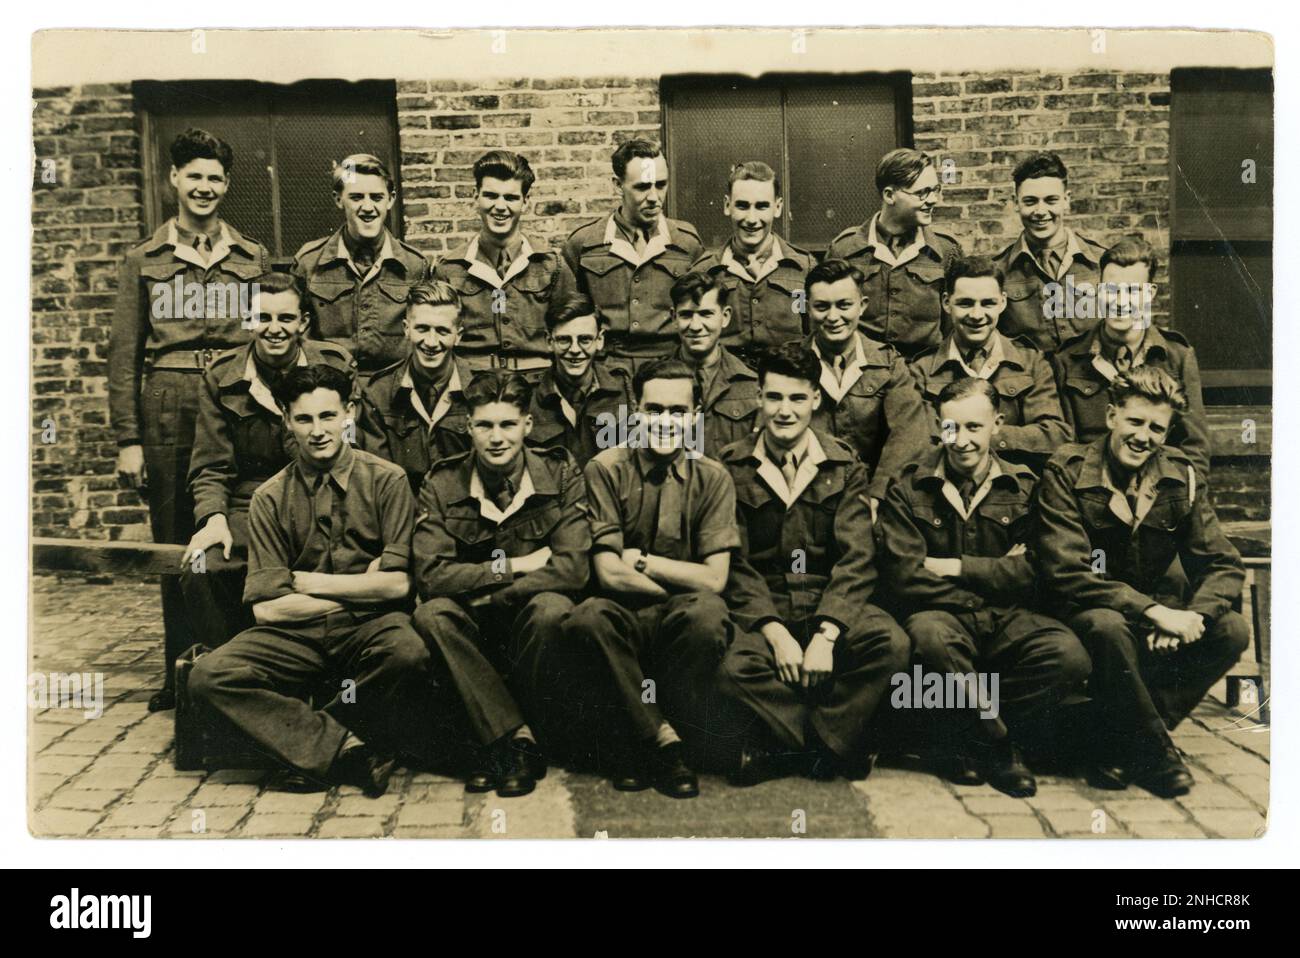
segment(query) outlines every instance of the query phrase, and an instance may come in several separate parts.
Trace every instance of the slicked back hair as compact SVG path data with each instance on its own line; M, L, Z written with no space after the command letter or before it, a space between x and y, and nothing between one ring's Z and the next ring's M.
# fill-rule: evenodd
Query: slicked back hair
M908 148L899 148L886 153L878 163L875 175L875 183L878 193L888 187L907 188L912 185L926 168L934 165L933 159L921 151Z
M337 194L342 194L348 181L359 175L371 175L384 178L389 195L395 192L395 179L384 162L373 154L351 154L334 165L332 173L332 190Z
M1119 241L1104 252L1100 260L1099 272L1103 274L1108 264L1124 267L1145 263L1148 269L1148 282L1153 279L1158 266L1158 258L1153 246L1140 236L1129 236Z
M1179 413L1185 411L1188 405L1185 390L1176 379L1158 366L1142 365L1131 368L1127 373L1116 378L1108 389L1109 402L1119 408L1131 397L1143 399L1153 404L1167 404Z
M864 274L855 266L847 260L835 258L828 258L817 264L807 273L804 283L805 299L811 299L811 290L814 285L819 283L832 284L846 278L852 278L860 292L865 279Z
M577 296L560 303L554 303L549 306L544 316L544 321L548 332L553 332L556 327L572 320L586 316L595 315L598 329L608 328L610 324L608 318L589 300L582 296Z
M1000 290L1005 286L1005 272L994 260L985 256L965 256L952 259L945 268L944 283L944 291L951 296L958 279L992 277L996 279Z
M533 387L525 377L516 371L493 369L477 372L463 391L463 396L466 407L471 416L475 410L492 403L503 403L516 406L523 415L530 409Z
M815 391L820 388L821 362L813 351L797 340L773 346L759 353L756 370L761 388L767 376L773 374L780 375L809 382Z
M660 145L647 139L635 138L627 141L616 148L611 157L611 162L614 175L621 181L625 180L626 171L633 158L653 159L663 154Z
M728 194L736 181L747 180L762 182L772 182L775 196L779 198L782 194L780 178L770 165L764 162L755 160L738 163L732 166L728 178Z
M983 395L988 399L995 413L999 410L999 395L996 389L988 379L967 376L954 380L944 386L937 397L936 408L942 407L945 403L964 399L974 395Z
M634 399L639 403L642 397L645 384L653 379L678 379L691 381L693 388L693 404L698 407L703 403L703 387L694 370L683 361L675 358L662 358L647 362L637 369L633 378L633 389Z
M670 298L674 308L689 304L698 305L709 292L718 291L720 304L722 285L720 279L715 275L705 271L693 271L684 274L675 281L670 290Z
M341 404L345 405L352 400L353 380L349 374L328 364L319 363L293 367L281 377L274 390L274 397L283 411L287 414L293 402L303 395L322 389L334 391L339 395Z
M1028 179L1052 177L1057 178L1068 185L1068 173L1065 164L1057 154L1050 152L1040 152L1031 155L1020 161L1013 171L1013 181L1017 190L1022 183Z
M220 162L227 177L231 174L234 161L233 149L227 142L205 130L194 127L190 127L175 137L170 146L169 153L172 164L178 171L195 159L213 159Z
M479 157L474 164L473 171L476 187L481 189L484 178L489 177L504 181L515 179L520 180L522 195L526 198L536 180L536 176L527 159L521 155L507 150L492 150Z

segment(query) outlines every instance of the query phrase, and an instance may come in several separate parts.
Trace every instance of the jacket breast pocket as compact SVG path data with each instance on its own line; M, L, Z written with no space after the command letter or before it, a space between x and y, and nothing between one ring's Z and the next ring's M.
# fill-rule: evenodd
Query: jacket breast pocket
M537 508L528 510L526 514L512 524L511 533L520 542L521 546L529 551L533 551L549 544L551 537L562 519L562 511L558 502L551 501Z
M624 260L609 253L595 252L582 254L579 261L581 280L585 282L589 293L597 306L625 306L628 292L628 280L624 270L629 266Z

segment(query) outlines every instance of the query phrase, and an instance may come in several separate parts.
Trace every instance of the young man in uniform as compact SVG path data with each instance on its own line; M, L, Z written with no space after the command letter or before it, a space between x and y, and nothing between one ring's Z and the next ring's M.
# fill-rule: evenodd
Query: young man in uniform
M674 356L694 370L702 388L701 432L702 448L694 450L716 459L724 447L754 433L759 404L758 375L720 342L722 331L729 324L730 309L722 303L724 287L716 274L694 271L684 275L674 283L670 293L680 344Z
M295 444L273 395L286 372L293 368L326 363L352 376L355 367L347 352L336 344L303 339L308 325L300 280L286 272L269 272L255 279L258 291L253 300L253 342L220 355L202 376L194 447L190 462L189 487L194 503L195 532L181 561L181 584L194 639L213 649L254 624L242 600L245 578L244 571L209 568L209 560L217 566L217 549L224 559L247 556L249 503L257 488L295 459ZM194 557L205 554L200 566Z
M863 274L865 306L859 323L869 337L892 346L908 360L924 349L938 344L946 332L940 301L944 271L950 261L963 253L957 239L932 227L933 213L941 198L942 187L933 159L913 149L896 149L880 158L874 181L881 198L881 209L864 225L848 228L835 237L827 251L827 259L845 259Z
M1141 365L1111 383L1107 434L1087 445L1067 445L1048 461L1040 487L1038 548L1044 584L1060 611L1088 650L1094 664L1090 692L1096 706L1096 753L1090 779L1096 787L1122 789L1133 781L1162 798L1187 794L1194 781L1168 734L1240 657L1250 642L1246 621L1230 608L1240 596L1245 572L1239 555L1223 533L1199 475L1190 458L1166 444L1175 415L1187 407L1182 387L1158 365ZM1189 586L1184 595L1166 595L1167 569L1179 558Z
M205 368L218 353L250 341L242 314L252 295L251 282L269 268L270 254L259 242L243 237L218 215L230 185L234 154L228 144L204 130L188 129L172 142L170 182L176 194L177 212L146 241L128 251L120 270L109 347L108 380L110 416L119 451L116 468L119 484L145 492L154 542L186 544L194 533L194 505L187 486L187 471L194 439L200 381ZM178 576L162 576L165 676L163 689L149 700L150 711L174 707L173 663L192 643Z
M954 690L937 722L945 771L954 783L975 785L985 781L1013 797L1033 796L1037 782L1021 758L1018 742L1042 730L1066 697L1081 692L1089 670L1088 658L1075 636L1063 624L1036 611L1034 570L1029 553L1032 520L1030 512L1035 476L1028 468L1009 463L994 453L1001 420L998 392L987 379L968 377L949 382L938 397L945 438L942 448L907 468L891 487L880 514L887 581L923 669Z
M549 365L545 319L548 310L573 300L576 290L575 277L564 259L547 244L521 233L521 220L535 176L526 158L508 150L491 150L474 163L476 209L481 222L479 232L467 244L448 253L435 267L434 276L456 288L462 302L462 336L458 349L473 369L496 367L538 371Z
M584 294L611 323L605 337L608 354L630 360L629 365L671 353L676 343L669 293L673 283L690 268L703 249L697 232L690 224L669 218L663 213L668 185L668 165L658 144L635 138L620 145L612 154L613 186L620 205L610 215L586 224L571 232L562 251Z
M889 615L870 602L878 578L866 470L846 444L809 426L821 400L819 359L801 343L773 347L760 358L758 373L764 426L756 439L741 439L720 453L735 482L741 549L733 561L726 595L740 630L724 661L722 690L760 719L767 735L751 735L742 752L734 780L749 785L791 767L810 775L840 773L850 778L865 777L873 763L867 739L872 716L888 694L892 676L906 669L910 656L910 640Z
M244 595L258 624L195 662L188 686L196 702L220 713L291 770L279 785L288 790L317 790L333 784L353 784L372 797L384 794L394 762L390 754L421 751L429 735L429 654L409 620L410 558L414 503L402 469L345 443L342 430L353 415L352 376L330 365L295 367L283 376L276 396L296 445L296 459L256 490L249 511L249 563ZM330 675L347 678L337 696L319 710L297 695Z
M554 649L560 625L588 581L591 540L584 481L579 466L564 449L528 450L530 385L520 373L494 370L478 372L465 391L472 449L436 463L422 489L414 540L417 590L422 600L413 622L434 656L434 674L446 673L462 699L478 750L466 788L474 793L495 789L502 798L528 794L547 767L528 719L545 706L540 695L549 649Z
M469 447L463 391L473 373L459 355L462 304L454 288L445 282L434 281L417 285L410 290L403 327L410 346L410 356L375 374L362 388L358 429L360 447L404 467L415 495L431 466L442 458L465 451Z
M1070 228L1065 221L1071 209L1066 166L1055 153L1036 153L1021 161L1013 172L1015 207L1023 225L1023 234L994 257L1004 273L1008 305L998 326L1007 337L1029 337L1041 351L1050 355L1068 339L1084 331L1092 322L1069 314L1068 302L1094 295L1099 278L1099 260L1105 246Z
M732 238L718 249L705 252L693 265L692 270L705 270L723 280L722 304L730 310L730 320L723 331L722 343L751 366L761 348L801 338L808 332L800 298L805 274L816 262L812 255L785 242L773 230L783 211L780 181L773 169L762 161L749 161L732 166L722 207L732 226Z
M987 380L999 394L998 409L1002 419L994 451L1006 461L1028 466L1038 474L1049 455L1072 437L1063 414L1051 366L1029 339L1012 340L997 330L997 321L1006 304L1001 269L987 257L964 257L951 262L945 275L944 310L950 321L951 333L937 348L921 353L910 365L925 398L937 414L937 398L949 383L968 376Z
M294 270L306 285L315 336L343 345L356 359L361 380L407 356L408 344L401 325L410 289L430 277L429 263L417 249L394 236L384 223L396 198L395 180L384 163L372 154L353 154L336 165L332 175L333 202L344 214L344 224L328 236L306 243L296 252Z
M551 367L543 373L534 390L530 410L533 427L527 438L530 445L541 447L564 447L583 467L599 451L603 430L626 419L632 407L631 376L623 365L600 360L607 322L586 300L577 299L547 311L547 345L551 352Z
M614 788L638 791L652 785L671 798L691 798L699 793L698 779L686 763L681 735L706 726L718 668L733 632L722 593L726 585L733 551L739 546L733 483L725 468L714 459L687 455L684 440L701 405L701 387L690 366L667 358L642 364L634 378L634 393L643 429L634 431L627 444L601 451L586 466L593 547L592 563L602 596L584 600L567 619L563 634L573 668L587 653L586 681L577 684L591 702L605 703L611 716L604 724L618 740Z
M813 417L813 427L837 437L851 446L870 471L869 495L873 522L890 480L900 474L904 466L929 450L933 428L933 416L926 408L918 386L897 351L860 333L860 320L864 306L861 273L847 261L827 259L810 271L804 282L812 334L807 343L821 363L820 383L825 397Z
M1180 449L1197 468L1203 480L1208 480L1210 465L1210 443L1198 363L1193 346L1177 331L1159 328L1151 323L1150 308L1155 288L1152 282L1158 264L1153 248L1137 237L1123 240L1101 255L1101 304L1105 311L1092 329L1064 343L1052 358L1066 417L1072 427L1076 442L1087 445L1107 433L1107 386L1135 366L1152 365L1163 369L1181 385L1188 404L1186 411L1176 417L1167 443Z

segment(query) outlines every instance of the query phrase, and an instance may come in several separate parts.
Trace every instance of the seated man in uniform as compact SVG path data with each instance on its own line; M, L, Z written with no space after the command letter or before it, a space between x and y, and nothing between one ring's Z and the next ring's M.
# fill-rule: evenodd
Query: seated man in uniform
M607 704L619 754L613 784L619 790L641 790L652 785L673 798L689 798L699 794L698 780L685 759L682 733L708 727L708 706L716 687L716 674L733 630L721 594L726 586L732 553L739 545L732 480L720 462L687 451L683 444L701 405L701 387L690 366L667 358L641 364L632 383L642 425L630 435L627 444L601 451L586 465L595 577L603 595L582 601L564 625L564 639L571 662L587 661L589 679L582 684L591 700Z
M1001 269L987 257L965 257L952 261L945 275L943 305L953 331L938 348L921 353L910 365L925 398L937 414L937 398L947 384L969 375L988 380L999 395L999 410L1002 420L994 452L1006 461L1029 466L1038 474L1049 455L1072 437L1061 408L1051 366L1029 339L1010 339L995 328L1006 303Z
M697 450L715 459L726 445L753 434L758 408L758 384L756 374L719 341L730 318L730 309L722 304L723 288L718 276L703 272L692 272L684 275L674 283L670 292L679 342L675 357L693 369L702 386L703 404L701 424L702 448Z
M1153 248L1143 239L1136 237L1123 240L1100 255L1102 292L1097 304L1103 315L1093 328L1065 342L1052 358L1064 411L1078 443L1089 444L1107 433L1107 386L1134 367L1153 364L1171 375L1181 386L1189 407L1175 419L1168 443L1182 451L1193 463L1203 480L1209 480L1210 448L1208 425L1201 392L1201 380L1195 351L1185 337L1171 329L1161 329L1151 323L1151 305L1155 294L1154 277L1158 262Z
M1246 621L1231 608L1240 596L1245 572L1240 556L1222 532L1208 495L1189 456L1166 445L1176 417L1188 407L1182 387L1158 365L1141 365L1111 383L1107 413L1108 433L1088 445L1066 445L1048 462L1040 487L1038 547L1044 584L1059 611L1086 647L1094 663L1090 693L1097 707L1093 785L1122 790L1132 781L1162 798L1186 794L1195 782L1168 735L1239 658L1250 642ZM1162 594L1171 583L1165 574L1174 558L1180 559L1188 587L1185 595Z
M583 466L602 448L599 443L603 430L626 418L631 407L631 375L623 365L601 359L607 322L587 301L578 298L546 312L547 344L551 352L551 367L543 373L536 386L529 412L534 425L526 440L530 445L542 447L564 447Z
M904 466L930 449L934 418L926 408L919 389L902 358L892 348L865 337L858 328L864 306L861 272L844 260L826 259L808 273L805 289L812 334L807 343L820 360L823 401L814 414L813 427L841 439L851 446L870 471L869 496L873 521L891 480L900 474Z
M748 785L790 768L811 775L842 774L853 779L869 773L875 757L869 753L868 732L873 713L888 694L893 675L906 669L910 655L909 639L889 615L869 602L878 581L866 469L843 442L809 427L820 400L818 357L796 341L761 354L758 369L764 427L755 439L742 439L721 451L736 486L741 551L732 562L727 598L742 632L726 653L722 689L759 718L767 734L750 735L734 779Z
M253 342L219 355L204 374L199 396L194 449L190 460L189 481L197 528L181 560L181 584L194 640L214 649L254 623L242 601L245 576L242 569L208 569L218 547L224 559L247 556L249 503L256 488L295 459L296 449L273 394L284 374L292 368L325 363L352 376L354 364L345 350L333 343L303 339L307 326L300 279L285 272L270 272L253 281L258 292L252 297Z
M1065 698L1080 691L1089 669L1087 654L1066 627L1036 610L1035 577L1028 548L1032 522L1030 507L1036 478L1030 469L1003 461L995 452L1000 423L998 392L988 380L968 376L946 385L939 398L944 440L941 448L903 471L880 509L887 582L924 672L940 677L953 694L938 718L942 760L948 777L958 785L987 782L1008 795L1026 797L1036 793L1036 781L1021 757L1019 744L1046 725Z
M587 583L591 541L581 469L565 449L526 449L531 387L522 374L497 369L478 372L465 391L472 449L435 464L421 491L414 541L417 590L422 600L413 622L434 655L434 674L447 673L465 705L479 758L466 783L471 792L495 790L502 798L527 794L545 774L546 763L526 716L538 703L534 693L548 645L553 648L560 624Z
M431 693L428 652L409 620L410 560L414 502L401 469L343 441L344 424L353 416L352 376L325 364L293 368L282 377L276 397L297 447L294 460L257 489L249 509L249 563L244 595L258 624L195 662L188 687L196 702L221 714L292 771L279 784L290 790L320 790L332 784L351 784L373 797L385 793L396 753L419 753L430 731L425 709ZM349 679L330 702L318 710L299 696L328 676Z
M462 332L462 304L455 290L447 283L435 281L411 288L403 328L411 345L410 356L374 375L362 390L357 434L361 448L404 467L415 495L431 466L445 457L468 449L463 389L473 373L456 351Z

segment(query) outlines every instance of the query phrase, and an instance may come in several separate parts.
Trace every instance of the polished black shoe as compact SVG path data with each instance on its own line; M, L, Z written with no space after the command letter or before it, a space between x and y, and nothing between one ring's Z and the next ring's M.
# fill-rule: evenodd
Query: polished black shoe
M498 770L496 780L496 792L501 798L520 797L533 792L536 786L536 779L532 773L530 757L525 749L517 747L514 741L508 741L497 747Z
M841 758L834 761L833 768L837 771L839 776L851 781L858 781L867 779L874 769L878 757L877 753L868 752L853 758ZM815 773L817 766L814 766L814 773L809 777L820 778ZM819 764L826 760L819 758Z
M171 689L162 689L151 696L147 704L147 711L151 713L160 711L171 710L175 708L175 692Z
M466 778L465 786L466 792L477 793L484 793L494 790L497 786L498 769L493 750L489 747L476 749L472 767Z
M382 796L386 792L391 775L396 766L396 759L375 753L366 744L348 749L340 754L336 760L333 771L335 780L339 784L351 785L360 788L368 797L375 798Z
M679 742L664 746L654 748L651 760L653 786L661 793L672 798L684 799L698 796L699 792L698 780L694 772L686 765L683 755L683 746Z
M548 767L546 759L539 745L531 739L521 737L517 737L511 740L511 748L523 753L530 774L534 780L540 781L545 778Z
M985 746L986 754L982 763L984 777L988 783L1001 792L1013 797L1026 798L1036 794L1036 780L1024 762L1016 745L1009 740Z
M755 743L746 743L741 749L737 765L730 778L731 783L739 787L749 787L798 772L796 760L801 757L797 754L792 755L788 750L774 750Z
M267 784L267 790L298 794L316 793L329 790L330 784L307 775L295 769L283 769L273 775Z
M942 757L939 761L941 773L947 780L957 785L978 786L984 784L984 779L979 770L976 763L969 755L961 753L951 753Z
M1149 764L1134 777L1134 782L1160 798L1174 798L1189 793L1194 783L1194 778L1186 766L1176 748L1168 746Z
M633 792L645 790L650 787L649 776L642 770L629 767L625 769L619 769L612 775L610 781L613 788L620 791Z
M1131 773L1125 766L1104 762L1099 762L1089 767L1087 774L1087 781L1094 788L1119 791L1126 789L1131 779Z

